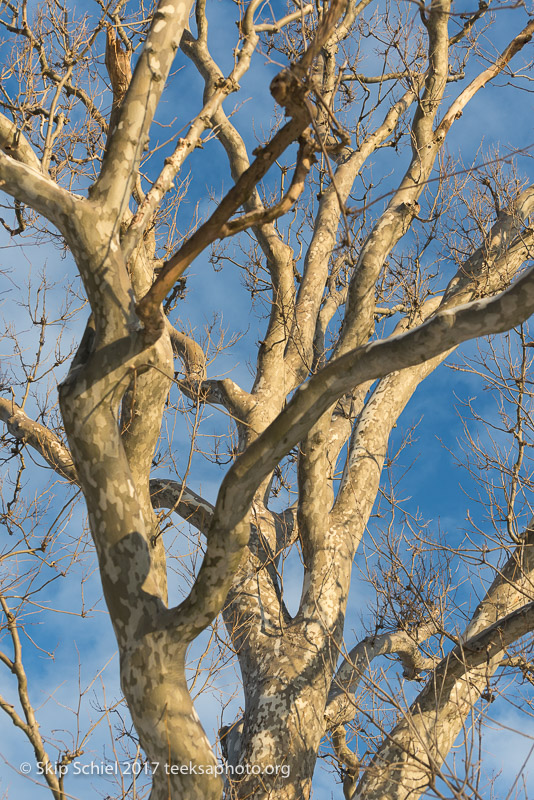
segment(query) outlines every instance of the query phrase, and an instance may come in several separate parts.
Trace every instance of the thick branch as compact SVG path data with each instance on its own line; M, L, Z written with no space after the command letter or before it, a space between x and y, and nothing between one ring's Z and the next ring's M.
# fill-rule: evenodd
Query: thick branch
M506 291L493 299L481 300L452 309L441 311L424 324L407 333L361 347L332 362L300 388L279 416L266 430L235 462L222 483L214 513L213 537L218 543L218 563L232 554L232 562L242 550L238 543L242 535L244 545L249 537L242 523L258 486L279 462L304 436L309 429L336 399L364 381L383 376L395 370L423 363L469 339L504 331L526 320L534 311L534 268L531 268ZM183 615L195 614L192 596L178 610L178 620ZM240 531L235 537L227 535L238 526ZM199 573L197 583L203 580L204 563ZM227 552L224 544L230 544Z
M52 469L72 483L78 484L78 479L69 450L61 442L52 431L45 426L30 419L15 403L0 397L0 419L5 422L8 430L17 440L25 442L41 455ZM172 480L166 479L153 479L149 481L153 508L164 508L174 511L200 531L207 534L213 513L213 506L189 488Z
M327 470L325 436L329 420L329 413L307 434L302 446L302 455L299 461L300 486L309 486L311 478L316 489L312 494L305 491L299 502L299 525L303 542L306 589L303 593L300 610L305 618L319 607L325 625L337 623L328 610L345 605L353 556L365 529L375 498L392 428L419 384L447 357L450 351L446 351L420 365L403 370L395 370L381 380L360 415L351 436L344 473L328 524L324 518L328 505L325 496ZM501 214L487 240L458 271L457 276L450 282L446 300L431 298L409 322L412 328L438 309L451 308L482 294L491 294L507 285L528 255L528 242L534 238L531 231L520 233L531 210L532 192L527 189ZM408 320L403 320L395 331L396 335L407 329ZM517 237L506 250L515 232Z
M491 66L478 75L451 105L445 114L436 131L435 136L437 140L444 138L454 121L461 116L464 108L474 95L505 68L509 62L525 45L529 43L534 33L534 20L531 20L519 34L512 40L499 57Z
M125 96L132 77L131 62L131 58L132 54L131 50L123 50L120 38L115 32L113 26L108 23L106 31L106 39L105 62L106 67L111 84L113 96L112 107L107 132L108 140L115 129L120 112L120 108Z
M375 495L391 428L418 385L447 355L446 350L442 355L408 371L398 370L382 380L361 415L351 437L348 457L341 486L336 498L332 519L339 525L344 520L354 533L362 532ZM490 295L507 286L529 254L529 250L534 244L534 232L523 228L534 206L534 191L530 188L520 194L511 206L500 213L486 240L460 268L450 283L443 298L432 298L421 311L423 318L440 309L452 308L478 297ZM354 525L356 509L359 509L358 523ZM406 323L402 323L395 333L400 333ZM364 486L365 490L355 490L356 486ZM365 477L360 472L365 469Z
M160 329L159 307L174 284L193 260L208 246L220 236L221 228L245 201L270 168L291 143L300 137L310 121L308 107L305 102L309 89L304 80L315 56L331 33L346 4L345 0L333 0L317 29L314 39L300 60L289 70L284 70L272 80L271 89L273 96L292 118L279 130L268 144L257 151L256 159L242 174L234 186L223 199L208 221L202 225L165 265L151 289L137 307L137 312L150 336L156 334Z
M91 192L91 199L119 221L127 207L139 164L146 144L150 127L184 29L187 24L192 0L160 0L154 14L146 40L117 118L115 129L111 134L99 177Z
M354 694L365 673L374 659L389 654L397 654L403 666L405 677L412 680L421 672L435 667L435 660L422 655L418 645L435 634L435 625L428 624L413 632L397 631L366 637L351 650L339 668L333 680L326 707L325 716L329 728L333 728L353 718L355 709L348 696Z
M2 114L0 114L0 149L5 153L15 159L40 172L41 170L41 165L38 158L30 144L15 124Z
M177 330L168 322L167 326L170 332L171 343L175 354L179 356L183 363L187 381L196 384L205 380L206 376L206 357L204 352L200 345L191 337L182 332Z
M133 217L122 243L123 251L127 261L152 215L165 195L170 189L186 157L196 146L202 133L211 126L213 117L220 108L223 101L228 95L239 89L239 81L249 68L252 55L259 39L253 28L253 16L260 2L256 0L248 5L242 28L246 38L243 47L239 50L234 68L226 79L220 74L214 87L200 112L193 121L186 136L179 139L173 154L167 158L163 169ZM206 50L207 46L206 41L196 42L189 31L185 31L182 39Z
M0 188L9 194L32 208L54 223L59 230L64 232L69 218L74 215L75 204L84 201L59 186L41 173L40 166L29 165L9 156L4 153L0 153ZM26 151L26 161L33 161Z
M524 539L519 543L502 569L498 570L494 580L487 591L485 596L476 609L462 636L462 641L468 640L496 622L503 616L519 606L526 600L534 599L534 520L531 521L524 535Z
M54 434L47 427L32 420L26 415L22 409L13 402L4 398L0 398L0 419L5 422L9 433L19 441L23 441L35 449L58 474L73 483L77 483L77 474L69 451Z
M518 268L528 255L529 249L533 243L534 230L523 228L534 210L534 186L530 186L520 194L510 206L499 213L495 223L481 245L467 260L448 284L442 303L443 308L473 299L473 297L490 294L506 286Z
M166 479L152 479L149 484L154 508L165 508L180 515L183 519L191 524L202 533L207 534L212 520L214 507L193 491L185 486L174 481Z
M512 612L464 643L458 646L437 666L425 688L380 749L365 772L354 799L364 797L368 800L418 798L438 771L461 729L474 704L487 686L488 681L498 667L503 650L534 629L534 601Z
M465 723L465 719L482 693L501 662L503 650L534 628L534 601L524 604L524 600L532 597L532 577L534 553L532 529L529 525L523 541L518 545L478 606L460 644L438 664L422 692L384 742L358 787L361 796L374 800L393 797L397 800L408 797L418 797L442 763ZM380 769L385 762L395 767L387 770Z

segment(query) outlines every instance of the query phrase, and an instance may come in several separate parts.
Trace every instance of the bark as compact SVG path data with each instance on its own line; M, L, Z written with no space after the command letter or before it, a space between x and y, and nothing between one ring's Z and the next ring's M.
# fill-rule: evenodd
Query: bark
M53 222L74 256L92 312L84 338L58 393L67 441L27 416L23 404L0 398L0 417L18 443L32 447L61 478L81 487L86 503L106 601L119 647L121 684L144 753L155 769L151 800L221 798L223 791L242 800L307 800L321 740L330 732L337 756L347 769L346 796L380 800L419 796L432 782L470 712L500 664L506 648L532 629L532 533L529 529L475 613L461 640L438 665L422 656L418 645L438 631L437 622L365 638L339 662L353 562L374 506L392 429L420 383L463 341L515 327L534 313L534 267L519 273L532 254L534 232L527 226L534 202L532 186L500 213L482 245L466 259L441 296L412 297L405 317L389 337L373 341L380 286L396 248L420 213L419 202L450 128L474 94L500 73L532 37L531 21L490 66L474 78L438 119L450 73L449 49L460 40L449 35L450 0L434 0L421 13L428 40L426 72L403 72L410 82L352 148L333 111L340 80L335 58L369 0L354 5L337 0L321 9L315 30L271 83L271 94L289 118L249 159L245 144L221 106L248 68L261 31L274 32L312 14L311 4L270 25L254 25L259 2L250 3L240 24L241 45L226 79L209 52L203 2L196 6L197 39L187 28L191 3L166 0L157 4L132 75L129 55L108 26L106 63L113 90L113 102L102 168L86 200L53 181L22 131L0 114L0 177L3 190ZM266 259L271 307L250 393L228 378L209 380L207 356L192 335L166 320L161 306L189 265L214 241L249 229ZM179 389L196 402L220 405L232 416L238 435L238 455L222 482L214 506L174 479L150 479L152 463L174 374L174 354L182 361ZM195 712L185 677L186 647L222 613L243 674L245 715L220 733L229 766L245 768L224 789L213 750ZM183 163L206 130L213 129L227 153L234 182L210 216L164 261L155 259L157 213ZM353 695L373 658L397 653L409 679L429 671L425 688L395 728L388 732L355 790L359 763L347 744L344 725L355 716ZM346 205L367 159L402 130L404 115L416 106L409 130L411 160L383 213L379 214L342 279L337 251L350 215ZM138 172L158 105L179 43L205 80L204 105L144 196ZM183 603L168 606L165 548L155 507L178 513L206 537L205 556ZM317 152L329 163L330 181L320 200L298 282L294 260L301 233L284 236L274 222L302 199ZM257 185L295 141L300 147L290 185L269 208L261 201ZM285 457L298 448L296 504L281 512L268 507L273 476ZM298 612L293 617L285 606L282 577L284 554L299 539L305 575ZM31 707L24 705L25 720L1 703L41 756L43 747ZM338 312L344 315L339 334L328 351L328 329ZM333 475L346 447L346 460L337 490ZM24 692L24 675L17 658L10 664ZM464 36L482 13L481 8L464 27ZM61 797L61 787L52 781L53 796Z
M425 687L404 719L391 732L369 766L352 799L367 798L374 800L420 796L431 783L461 731L468 716L501 663L506 647L532 630L533 603L524 601L532 597L533 533L528 530L523 541L516 549L478 607L460 642L434 670Z

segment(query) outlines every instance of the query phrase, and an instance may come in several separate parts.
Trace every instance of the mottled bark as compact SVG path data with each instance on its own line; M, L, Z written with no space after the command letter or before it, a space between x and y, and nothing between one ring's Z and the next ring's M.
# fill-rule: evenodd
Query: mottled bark
M187 29L191 2L160 1L131 76L129 55L108 27L106 63L113 91L109 133L99 173L85 200L48 177L50 129L42 162L20 129L0 114L0 177L2 189L47 218L63 236L76 262L92 313L79 349L58 392L67 443L8 397L0 398L0 417L18 445L32 447L61 478L80 487L85 498L106 601L119 648L121 684L145 756L156 768L150 800L219 800L224 792L241 800L307 800L321 740L331 734L335 753L346 768L345 795L375 800L415 799L430 785L509 644L533 629L531 529L487 592L460 641L440 663L422 655L419 644L442 630L437 619L368 637L346 652L343 633L353 562L376 501L391 432L417 388L461 342L516 327L534 312L534 267L519 273L532 256L534 232L528 226L534 194L531 186L497 214L496 222L440 294L411 284L394 306L382 284L396 249L413 226L447 133L476 92L499 74L532 37L531 21L494 62L474 79L439 116L450 74L451 51L485 10L476 11L458 36L449 37L450 0L434 0L421 14L426 39L417 56L421 71L385 72L368 83L407 79L388 107L360 120L352 141L336 119L336 96L345 71L339 53L369 1L326 4L302 40L289 33L291 63L271 82L271 94L289 119L249 157L244 141L221 106L248 69L261 32L272 32L312 17L311 4L270 24L254 24L261 3L251 1L240 23L241 44L226 79L209 51L205 3L196 3L196 37ZM214 242L249 230L265 260L270 306L250 392L228 378L210 380L208 358L190 330L166 319L161 306L188 266ZM177 388L197 405L216 404L227 412L237 433L236 455L212 504L174 478L151 478L153 459L175 374L174 355L181 361ZM225 786L216 772L216 758L195 711L185 678L186 647L221 614L240 664L245 698L244 717L221 731L221 743L229 766L253 769ZM183 163L209 128L224 146L234 183L208 218L175 249L156 259L158 213ZM404 717L385 737L355 788L360 762L348 746L344 727L356 714L353 696L373 658L396 653L409 680L426 674L426 686ZM178 44L200 72L205 85L202 107L144 195L139 172L143 153ZM406 128L412 157L383 211L371 219L354 258L345 260L352 217L347 205L366 161ZM165 544L154 507L174 511L206 537L205 556L181 604L169 609ZM316 158L321 162L321 191L308 238L273 223L303 199ZM291 451L297 454L295 502L286 511L269 507L274 474ZM283 558L298 539L304 570L299 608L293 617L284 603ZM292 174L270 206L261 200L258 184L291 146L300 143ZM45 759L31 706L23 719L3 706ZM404 314L391 335L375 340L377 318ZM24 683L17 659L7 665ZM53 796L61 797L61 786L50 780ZM334 320L339 328L328 342Z

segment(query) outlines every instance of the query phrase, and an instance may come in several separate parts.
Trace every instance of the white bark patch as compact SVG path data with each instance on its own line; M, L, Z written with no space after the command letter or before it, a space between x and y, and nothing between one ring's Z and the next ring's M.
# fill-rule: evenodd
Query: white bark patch
M106 236L109 232L109 225L102 220L99 220L96 224L95 228L97 232L103 236Z
M194 496L190 494L185 490L182 495L182 500L186 503L190 503L196 505L200 509L204 510L210 514L212 513L213 509L212 507L204 503L198 501Z
M91 472L91 467L90 465L88 471L87 469L86 480L87 484L94 488L98 488L98 484L96 480L92 477Z
M122 498L115 491L115 487L111 484L106 494L110 504L114 506L117 514L121 519L124 512L124 507Z

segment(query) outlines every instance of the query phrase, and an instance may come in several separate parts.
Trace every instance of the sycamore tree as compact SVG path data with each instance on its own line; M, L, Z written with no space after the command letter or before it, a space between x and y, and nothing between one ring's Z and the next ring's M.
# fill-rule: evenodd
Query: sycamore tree
M122 781L114 796L171 800L309 798L318 754L336 768L346 798L483 797L474 740L492 699L533 680L528 637L534 627L534 552L529 500L533 433L530 339L526 322L534 310L533 229L534 187L528 183L528 149L519 135L531 108L528 52L534 21L523 4L434 0L429 3L331 0L326 3L165 0L155 3L95 0L76 7L59 0L4 0L1 5L0 172L5 240L3 311L5 320L0 406L3 434L0 657L10 692L0 702L24 748L49 769L39 778L57 800L78 795L65 769L87 746L85 734L58 748L41 722L24 659L35 645L46 651L47 629L32 633L30 622L47 607L46 588L58 579L69 580L81 558L96 550L101 587L116 640L129 741L152 773L143 786ZM464 341L480 339L448 375L486 384L497 400L497 413L485 422L474 400L465 405L468 485L485 506L463 539L432 531L399 490L394 464L414 446L414 433L393 431L415 391ZM201 725L191 694L210 652L206 691L230 659L242 684L241 711L222 722L214 745ZM215 271L231 286L237 274L243 284L234 329L259 329L259 339L221 336L190 321ZM487 147L477 97L492 94L510 128L501 149ZM36 244L68 259L70 277L57 287L41 262ZM303 565L299 599L292 609L284 576L298 557ZM239 352L246 341L251 379L232 369L232 343ZM220 481L216 497L201 496L203 466ZM73 504L83 497L91 536L85 538L83 515ZM188 649L198 661L192 682L185 666ZM194 643L209 630L208 650L200 655ZM18 247L30 255L12 270ZM449 754L461 745L465 757L456 764ZM362 616L359 640L351 629ZM505 338L481 339L515 329Z

